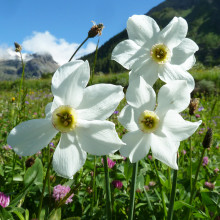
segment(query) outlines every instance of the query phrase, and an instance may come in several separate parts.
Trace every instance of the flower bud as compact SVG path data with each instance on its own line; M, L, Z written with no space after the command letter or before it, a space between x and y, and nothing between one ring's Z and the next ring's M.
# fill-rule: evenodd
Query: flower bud
M21 45L16 42L14 42L15 48L15 52L21 52L22 49Z
M211 146L213 133L211 128L210 127L207 131L205 136L203 140L203 144L202 142L204 148L210 148Z
M96 25L93 21L94 24L90 30L89 29L88 36L89 38L93 38L98 35L100 36L102 33L102 29L103 31L104 25L101 23Z
M199 103L199 99L197 98L192 98L189 105L189 113L190 115L194 115L198 108Z

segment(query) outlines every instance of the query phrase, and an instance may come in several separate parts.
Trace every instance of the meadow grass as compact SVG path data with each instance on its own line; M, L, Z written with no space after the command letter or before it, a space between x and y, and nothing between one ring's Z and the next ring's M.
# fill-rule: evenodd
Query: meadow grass
M198 93L193 94L200 97L199 109L196 114L190 117L188 113L188 109L181 113L184 119L194 121L201 119L204 122L190 139L192 146L192 178L194 179L203 147L202 142L208 128L212 128L214 132L212 146L204 152L209 159L208 164L201 167L196 186L196 194L191 206L189 203L190 193L189 140L182 141L179 150L179 168L177 176L177 189L174 207L174 215L173 219L186 219L186 213L191 209L193 219L215 219L219 214L219 171L215 168L219 168L220 159L219 155L220 133L220 114L219 116L220 103L218 99L219 70L199 70L192 73L196 80L200 81L205 80L214 82L214 91L205 92L204 94ZM34 180L16 204L15 208L9 206L6 210L11 213L13 219L22 219L21 215L26 219L36 218L42 190L43 179L46 175L47 168L49 163L48 158L54 151L58 143L59 136L55 137L49 146L31 157L18 157L11 149L7 148L7 136L11 130L17 123L16 118L18 102L19 81L12 82L0 82L0 191L10 195L11 201L15 201L27 185L27 177L36 167L29 167L27 161L32 158L41 170L38 175L38 181ZM53 188L58 184L65 185L69 185L73 184L73 191L74 195L72 203L61 207L62 219L73 217L80 217L77 219L105 219L105 190L104 169L101 157L88 155L87 161L81 170L75 175L73 180L62 178L56 175L52 168L50 170L50 183L48 182L45 189L41 219L53 219L48 215L57 205L52 195ZM136 219L145 220L147 215L149 220L154 216L158 219L164 219L163 215L164 211L161 196L161 191L164 191L165 204L167 209L169 204L169 197L171 193L171 182L173 175L173 171L164 164L150 157L151 151L148 156L143 159L139 162L136 188L135 207L135 215ZM117 153L109 157L117 163L111 168L109 168L110 183L117 179L123 184L122 188L118 188L111 184L111 192L113 215L113 219L126 219L128 214L129 195L131 186L130 183L132 172L131 165L128 158L126 160ZM20 121L24 121L39 118L45 117L44 110L47 103L51 102L53 98L50 89L51 79L40 79L36 80L26 80L25 85L27 89L27 93L25 99L25 107L20 117ZM98 83L107 83L120 84L126 87L128 82L128 73L120 73L122 74L96 75L94 77L93 84ZM126 100L124 99L109 120L115 123L117 132L120 137L128 131L118 122L117 117L121 110L126 105ZM215 184L213 188L207 186L206 181ZM154 87L158 88L161 86L160 82Z

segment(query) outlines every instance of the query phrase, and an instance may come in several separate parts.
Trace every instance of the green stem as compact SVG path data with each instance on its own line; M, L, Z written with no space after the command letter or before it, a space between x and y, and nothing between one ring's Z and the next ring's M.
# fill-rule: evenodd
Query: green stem
M174 170L173 178L172 189L170 200L168 215L167 220L172 220L173 216L173 210L175 199L176 192L177 178L177 170Z
M92 207L91 211L93 212L94 205L96 196L96 188L95 184L96 176L96 156L94 156L94 162L93 177L93 186L92 191L93 189L92 193L93 191L92 203Z
M148 196L148 194L145 188L144 189L144 190L148 204L150 210L153 212L153 208L151 204L150 200ZM156 218L153 214L152 216L152 220L156 220Z
M164 211L164 217L167 217L167 212L166 205L165 201L164 194L162 186L159 175L155 161L154 159L154 164L156 172L156 173L158 180L161 194L162 198L162 202Z
M190 152L190 194L192 194L192 146L191 137L189 137ZM190 116L190 122L191 120L191 114Z
M82 46L89 38L88 36L79 46L76 50L71 57L68 62L70 62L75 55Z
M50 161L47 168L46 176L43 183L43 187L41 195L40 202L38 210L38 219L40 219L40 217L42 206L44 194L46 186L46 184L48 177L50 169L52 162L53 157L51 157Z
M171 190L171 170L169 166L168 169L168 182L169 194L170 196Z
M108 165L107 160L107 156L105 156L107 155L103 156L104 167L105 175L106 192L106 198L107 202L106 203L107 215L107 219L110 220L112 219L112 215L111 200L111 193L109 179Z
M48 185L49 199L49 207L50 209L51 199L51 193L50 180L50 169L48 172L48 178L47 176L48 180ZM48 146L48 165L50 162L50 146Z
M138 169L138 162L132 164L133 166L132 180L131 185L130 197L129 212L128 220L132 220L134 215L134 202L135 198L136 186L136 181Z

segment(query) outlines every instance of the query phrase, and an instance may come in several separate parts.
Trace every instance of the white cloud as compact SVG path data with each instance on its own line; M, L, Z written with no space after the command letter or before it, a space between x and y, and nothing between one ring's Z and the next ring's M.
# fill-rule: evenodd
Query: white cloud
M24 59L29 57L28 54L33 53L41 53L39 54L47 53L51 54L54 60L60 65L61 65L67 62L79 45L80 44L74 43L70 43L68 42L64 39L58 39L47 31L43 32L33 32L33 34L25 39L22 44L21 43L23 49L26 53L22 53ZM10 59L16 59L20 58L18 53L14 52L14 47L9 47L6 45L0 45L0 60L3 59L3 60ZM94 43L90 42L84 47L80 48L80 50L79 50L74 58L78 58L82 56L92 52L95 50L96 46Z
M65 40L66 39L58 39L47 31L42 33L40 32L33 32L33 35L27 38L23 41L22 45L24 49L25 50L31 53L50 53L53 57L53 58L59 65L66 63L79 45L80 44L74 43L70 43ZM97 46L93 43L89 42L86 47L81 48L78 52L76 57L74 58L80 57L84 55L93 52Z

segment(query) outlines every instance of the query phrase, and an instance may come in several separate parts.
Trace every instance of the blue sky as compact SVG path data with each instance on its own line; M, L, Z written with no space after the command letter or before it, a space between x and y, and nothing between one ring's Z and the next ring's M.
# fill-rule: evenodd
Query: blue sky
M88 30L91 28L93 20L97 23L103 23L105 27L102 35L100 39L100 44L104 43L116 34L123 30L126 26L127 19L134 14L144 14L164 0L115 0L107 1L95 0L91 1L87 0L62 0L64 1L52 0L0 0L0 59L7 59L16 55L12 52L14 40L22 45L24 49L24 53L45 52L51 53L54 59L60 64L64 63L67 58L82 41L86 38ZM97 38L96 38L89 41L80 51L78 56L80 56L93 51L97 42Z

